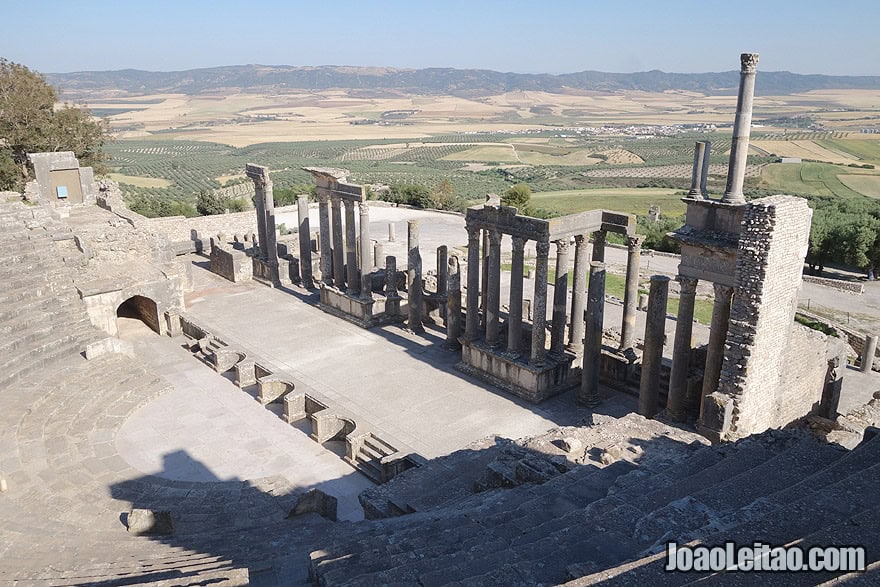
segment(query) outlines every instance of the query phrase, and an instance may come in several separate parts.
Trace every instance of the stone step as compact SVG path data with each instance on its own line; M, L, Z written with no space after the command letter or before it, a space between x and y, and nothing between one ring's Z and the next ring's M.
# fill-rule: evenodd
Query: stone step
M373 434L368 434L364 439L364 445L385 456L396 453L397 449Z

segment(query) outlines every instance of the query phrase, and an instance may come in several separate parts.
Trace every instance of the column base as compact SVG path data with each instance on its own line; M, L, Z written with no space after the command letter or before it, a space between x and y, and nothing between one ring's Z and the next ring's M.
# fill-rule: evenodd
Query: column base
M403 318L397 312L393 312L393 301L389 300L387 304L385 298L377 296L368 300L362 298L358 295L352 296L333 287L323 284L320 290L320 300L318 306L322 311L349 321L363 328L370 328L384 324L402 322Z

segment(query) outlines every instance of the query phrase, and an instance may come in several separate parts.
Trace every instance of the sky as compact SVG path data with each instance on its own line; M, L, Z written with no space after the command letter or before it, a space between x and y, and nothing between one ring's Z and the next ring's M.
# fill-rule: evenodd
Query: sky
M797 1L585 0L576 1L386 0L251 0L246 2L179 0L0 0L0 56L44 73L126 69L169 71L238 64L380 66L410 68L439 67L473 68L522 73L565 73L589 70L620 72L659 70L685 73L739 70L739 53L760 52L759 70L842 75L880 75L880 0Z

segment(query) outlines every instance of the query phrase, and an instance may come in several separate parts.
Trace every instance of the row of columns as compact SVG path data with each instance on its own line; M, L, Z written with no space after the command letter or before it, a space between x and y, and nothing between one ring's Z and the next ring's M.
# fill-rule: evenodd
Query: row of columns
M321 244L320 251L320 264L323 283L345 291L347 295L370 299L372 295L371 286L372 251L369 246L370 241L369 224L369 207L365 201L356 201L328 195L319 195L319 232ZM355 219L355 203L359 209L360 231L358 235ZM358 259L358 236L362 244ZM300 211L300 230L302 231L303 217ZM302 258L310 259L310 253ZM343 205L345 220L343 224ZM307 224L307 206L305 211Z

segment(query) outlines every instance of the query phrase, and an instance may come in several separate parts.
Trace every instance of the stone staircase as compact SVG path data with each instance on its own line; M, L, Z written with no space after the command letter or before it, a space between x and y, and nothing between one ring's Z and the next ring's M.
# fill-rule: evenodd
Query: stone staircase
M849 452L797 430L772 431L728 445L707 446L669 442L660 451L653 448L662 437L631 443L635 451L613 439L620 425L630 434L640 426L663 426L631 416L592 428L597 444L584 444L585 459L567 459L569 468L538 483L523 480L511 489L492 488L469 496L447 490L438 493L455 496L448 506L433 498L418 511L405 488L366 498L376 512L417 513L368 522L348 539L340 539L311 554L311 576L318 585L416 584L421 585L505 585L572 584L633 585L738 584L807 585L833 579L832 575L802 573L754 575L734 574L664 573L666 541L747 544L757 540L776 545L803 540L804 544L865 545L868 562L880 560L880 496L874 488L880 479L880 435ZM537 442L531 458L553 463L557 455L539 452ZM401 476L426 475L431 466ZM455 467L447 466L444 475L456 475ZM382 498L395 504L382 510Z

